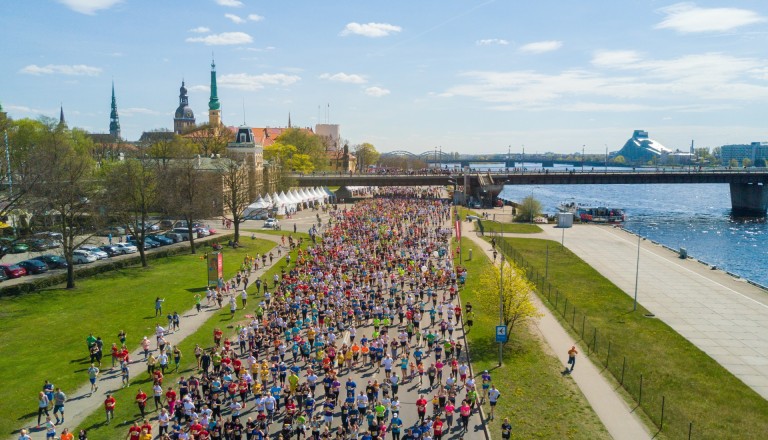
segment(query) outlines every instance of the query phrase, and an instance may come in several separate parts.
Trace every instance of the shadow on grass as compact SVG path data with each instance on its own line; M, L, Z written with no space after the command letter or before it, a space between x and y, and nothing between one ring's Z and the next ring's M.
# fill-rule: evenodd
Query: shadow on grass
M472 354L472 362L490 362L498 359L498 345L493 337L488 337L474 340L469 343L469 349ZM504 346L504 357L517 356L525 353L525 348L511 338Z
M203 292L204 292L208 289L205 287L196 287L194 288L190 288L184 289L187 291L192 293Z

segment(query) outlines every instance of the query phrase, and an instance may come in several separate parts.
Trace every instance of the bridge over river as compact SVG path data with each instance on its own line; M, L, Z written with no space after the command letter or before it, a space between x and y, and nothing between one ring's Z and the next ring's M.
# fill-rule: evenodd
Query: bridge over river
M452 185L468 197L472 196L489 202L500 192L504 185L563 185L604 184L729 184L733 216L764 216L768 207L768 169L762 168L730 169L714 168L700 170L674 169L650 169L597 171L593 170L544 170L533 172L523 170L511 173L505 171L476 173L460 171L445 172L441 174L431 173L375 174L331 173L304 175L297 174L290 176L301 186L409 186Z

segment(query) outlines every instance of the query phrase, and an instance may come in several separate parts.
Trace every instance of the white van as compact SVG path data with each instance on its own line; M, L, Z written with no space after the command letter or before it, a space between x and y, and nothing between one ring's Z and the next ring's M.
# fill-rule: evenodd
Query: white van
M172 230L173 233L178 234L180 235L182 240L187 241L189 240L189 230L185 227L177 227Z

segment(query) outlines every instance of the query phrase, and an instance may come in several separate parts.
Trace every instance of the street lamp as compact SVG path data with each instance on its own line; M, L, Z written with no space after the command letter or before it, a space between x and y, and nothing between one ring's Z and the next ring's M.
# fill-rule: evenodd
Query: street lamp
M584 158L585 150L585 146L583 143L582 150L581 162L581 167L582 173L584 170Z
M607 170L608 154L608 148L606 143L605 146L605 171L607 174Z
M503 270L505 258L503 252L501 253L500 266L499 289L499 326L504 326L503 315ZM499 341L498 366L502 366L503 348L503 343Z

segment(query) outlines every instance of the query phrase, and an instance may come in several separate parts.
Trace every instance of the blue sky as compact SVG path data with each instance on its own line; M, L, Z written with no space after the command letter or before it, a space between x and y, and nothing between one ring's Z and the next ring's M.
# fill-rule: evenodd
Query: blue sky
M61 102L69 124L97 132L108 132L111 80L115 85L123 137L135 141L143 130L171 128L181 80L185 79L198 122L206 122L210 60L215 52L223 120L228 125L285 126L290 112L294 126L313 126L320 121L340 124L342 136L351 143L372 142L380 151L407 150L418 153L439 147L448 152L526 152L591 152L619 149L635 128L648 130L651 137L672 148L686 149L693 138L700 147L768 139L768 52L768 3L763 0L732 0L687 2L640 0L463 1L459 0L313 1L219 0L29 0L0 2L0 103L12 117L56 116Z

